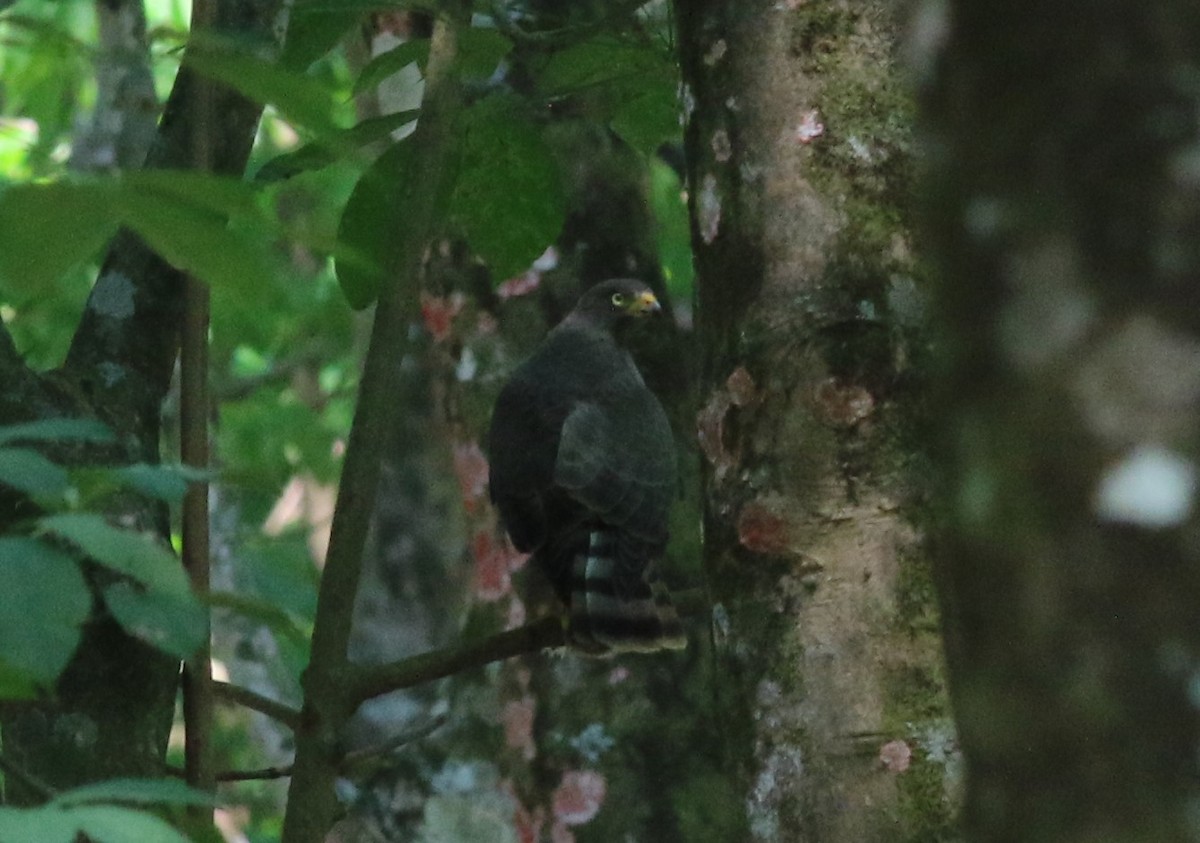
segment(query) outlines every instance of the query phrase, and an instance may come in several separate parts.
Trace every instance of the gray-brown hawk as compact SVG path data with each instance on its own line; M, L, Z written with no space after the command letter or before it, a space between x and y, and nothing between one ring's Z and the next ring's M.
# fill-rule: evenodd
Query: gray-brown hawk
M683 648L686 642L676 611L655 569L668 541L667 518L676 483L676 458L672 435L664 411L617 338L622 323L660 310L659 303L647 286L637 280L610 280L591 288L528 360L518 367L497 398L490 429L490 493L515 548L533 554L534 565L547 574L568 609L568 634L573 645L592 653Z

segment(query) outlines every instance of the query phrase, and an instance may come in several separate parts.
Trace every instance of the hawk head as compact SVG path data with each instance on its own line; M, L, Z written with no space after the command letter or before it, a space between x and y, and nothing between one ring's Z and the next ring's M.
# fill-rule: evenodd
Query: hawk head
M585 292L575 307L564 321L586 324L611 330L622 322L660 312L661 306L655 295L645 283L634 279L611 279L594 286Z

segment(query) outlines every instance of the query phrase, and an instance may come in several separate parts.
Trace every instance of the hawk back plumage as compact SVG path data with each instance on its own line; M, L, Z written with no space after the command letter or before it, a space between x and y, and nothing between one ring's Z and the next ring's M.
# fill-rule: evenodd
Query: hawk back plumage
M490 433L491 495L515 547L533 554L535 565L547 574L567 608L571 642L588 652L643 651L685 646L679 619L656 570L667 543L667 516L675 485L675 455L671 432L661 405L646 387L629 354L617 344L612 328L621 320L658 307L651 292L640 282L619 279L593 287L529 360L517 368L497 400Z

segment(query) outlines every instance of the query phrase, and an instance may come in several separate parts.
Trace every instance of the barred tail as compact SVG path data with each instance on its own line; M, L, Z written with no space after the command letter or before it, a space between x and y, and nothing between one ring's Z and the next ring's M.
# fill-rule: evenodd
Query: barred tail
M686 638L668 591L658 575L654 560L647 559L636 544L626 541L614 530L591 530L586 546L577 549L572 560L569 600L569 634L573 644L583 650L597 654L624 652L650 652L666 649L683 649L686 645Z

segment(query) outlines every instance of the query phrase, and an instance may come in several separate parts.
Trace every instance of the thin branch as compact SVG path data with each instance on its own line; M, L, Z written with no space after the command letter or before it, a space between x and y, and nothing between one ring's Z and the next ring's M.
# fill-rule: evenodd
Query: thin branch
M180 432L181 462L206 474L210 463L209 442L209 413L208 350L211 306L208 285L190 275L185 280L184 298L185 302L180 355ZM215 792L216 782L212 741L215 708L212 673L211 636L206 635L203 643L185 664L183 675L183 713L185 728L185 765L187 785L204 792ZM195 593L203 601L210 589L210 532L209 485L204 479L189 482L182 505L182 559ZM215 122L213 83L200 78L193 101L192 168L199 173L212 171L212 141L206 129ZM216 0L193 0L191 38L208 37L216 18ZM211 823L211 809L196 807L197 819L204 812Z
M564 646L566 642L566 632L562 618L558 616L547 616L518 628L459 646L433 651L384 665L374 666L356 666L351 670L350 693L357 704L384 694L414 686L516 656Z
M227 682L213 681L213 688L216 699L222 702L236 704L267 716L294 730L301 720L299 711L283 703L276 701L245 688Z
M566 628L561 616L547 616L518 628L463 645L433 651L387 664L374 666L353 666L350 671L351 694L358 705L372 698L432 681L509 658L562 647L567 644ZM694 616L708 610L710 603L702 589L690 589L673 594L675 607L681 617Z
M440 224L439 198L447 194L453 169L447 165L456 140L453 130L462 104L456 69L459 30L471 19L468 0L443 0L442 13L435 25L426 72L425 95L418 125L409 143L412 176L397 188L393 201L404 204L409 220L388 257L385 276L389 281L380 294L336 502L326 562L321 581L309 663L304 679L305 699L304 719L296 734L296 768L292 779L282 837L283 843L319 843L333 822L338 805L334 791L337 734L357 706L344 683L352 613L361 573L363 551L381 471L376 447L391 426L400 373L399 363L407 347L407 324L416 318L419 308L420 271L426 247Z
M28 790L32 791L44 800L52 799L57 795L57 791L44 781L30 773L4 755L0 753L0 769L8 779L12 779Z
M448 718L447 714L440 714L433 717L428 721L396 735L381 744L349 752L344 755L339 767L345 774L367 766L370 762L387 755L404 746L427 737L447 723Z
M290 777L293 771L294 765L288 763L287 765L266 767L255 770L229 771L219 772L216 776L216 781L224 783L266 780L273 780Z

